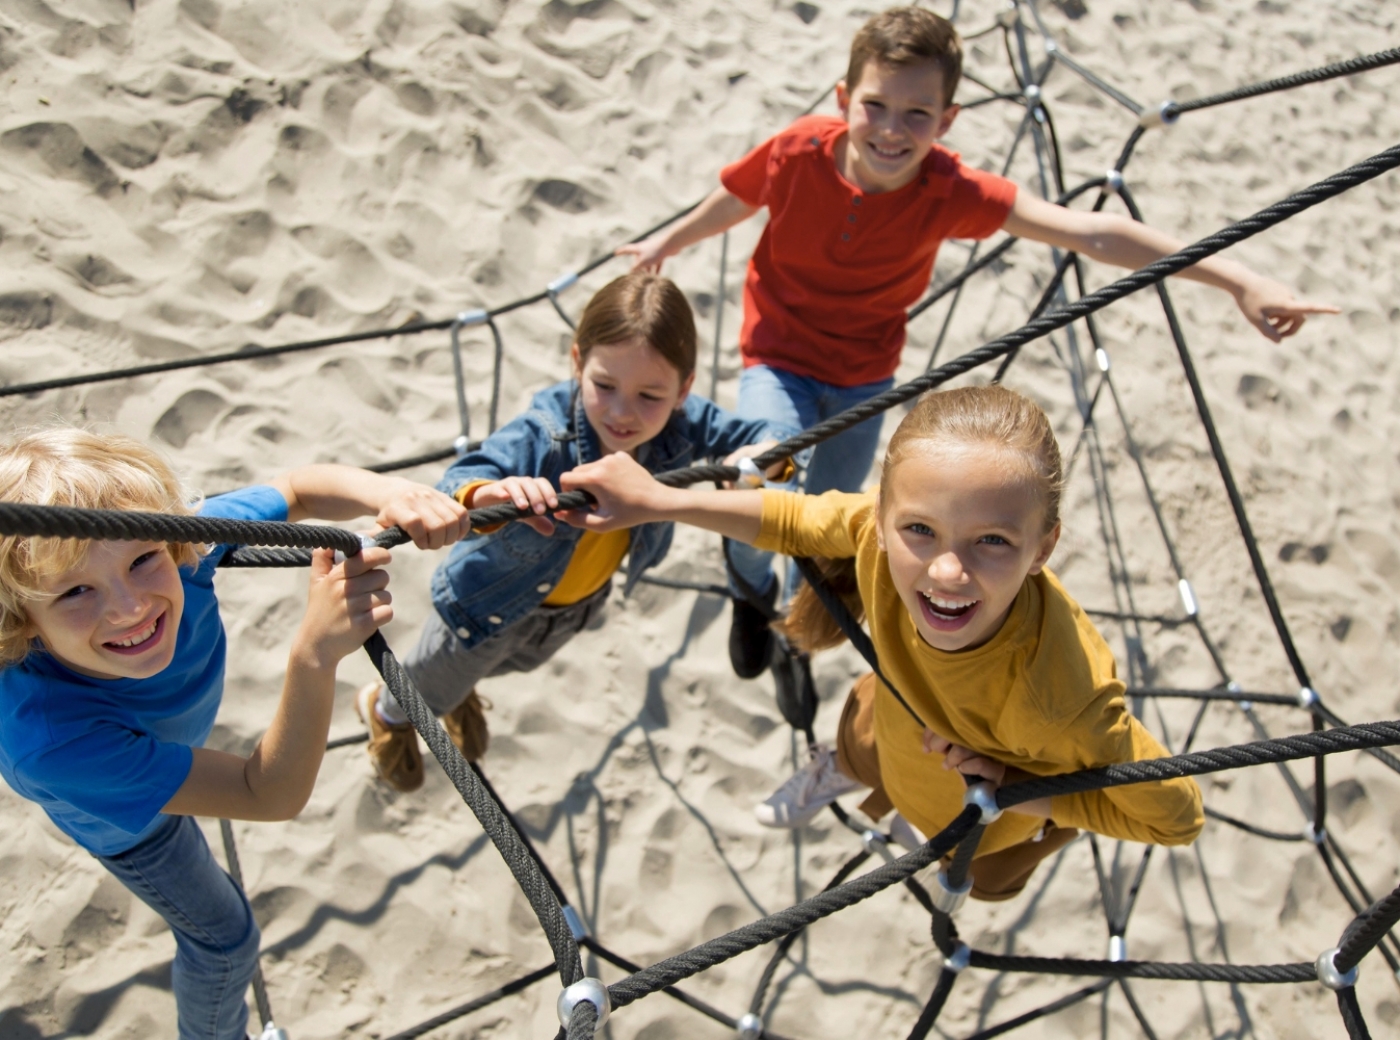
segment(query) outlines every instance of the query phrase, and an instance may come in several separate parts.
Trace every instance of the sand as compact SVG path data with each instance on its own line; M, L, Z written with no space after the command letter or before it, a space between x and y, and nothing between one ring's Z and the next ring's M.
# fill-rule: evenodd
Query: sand
M868 4L521 0L283 2L15 0L0 7L0 335L0 379L8 383L437 318L526 295L711 189L719 167L785 124L837 77ZM774 708L771 679L737 682L725 662L726 607L714 597L646 588L534 675L485 682L494 742L486 766L597 934L621 954L647 964L813 893L858 846L829 816L796 835L760 829L749 809L790 772L796 745ZM1390 174L1233 250L1233 255L1342 310L1279 347L1257 335L1223 294L1181 283L1173 296L1286 615L1318 690L1351 721L1395 716L1400 577L1395 350L1398 179ZM294 1040L389 1035L549 962L549 950L503 865L436 766L421 793L399 796L375 784L359 748L329 754L309 808L293 823L234 825L261 926L272 1007ZM163 447L192 485L214 494L317 459L369 464L448 444L457 432L446 334L430 334L3 400L6 426L58 417L102 423ZM170 933L29 804L0 790L0 1037L171 1035ZM1400 123L1389 103L1400 72L1393 68L1194 115L1144 137L1127 177L1149 222L1194 239L1395 142ZM1379 0L1320 5L1293 0L1090 0L1079 18L1045 2L1043 16L1061 47L1143 103L1188 98L1380 49L1395 37L1395 10ZM1098 320L1120 393L1203 616L1233 675L1248 690L1297 689L1261 601L1154 295L1117 304ZM1194 848L1153 854L1127 937L1134 958L1307 962L1335 942L1351 915L1309 844L1265 842L1211 822ZM938 968L924 915L904 892L888 892L813 928L779 972L771 1028L797 1038L905 1036ZM299 573L241 571L218 579L233 652L215 746L248 749L269 717L304 590ZM1089 844L1077 841L1011 904L967 907L958 923L983 949L1103 956L1107 942ZM1316 985L1242 988L1139 982L1133 989L1157 1037L1343 1035L1332 995ZM1364 756L1333 759L1331 828L1374 893L1392 888L1400 861L1400 779ZM1103 402L1102 453L1139 611L1180 616L1175 580L1112 409ZM1045 84L1071 185L1108 168L1134 117L1062 68ZM1051 268L1045 248L1019 248L995 274L969 284L942 351L947 358L1021 323ZM504 319L503 416L565 372L568 331L546 305ZM1086 606L1115 607L1087 457L1079 458L1067 502L1065 537L1052 565ZM943 1036L962 1036L1079 988L1085 980L967 973L938 1024ZM1208 805L1295 834L1305 822L1273 768L1207 779ZM548 981L435 1033L459 1038L552 1035L557 985ZM1154 684L1206 686L1219 678L1190 628L1146 625L1142 649ZM1008 380L1050 408L1067 453L1080 430L1067 376L1046 341L1030 346ZM608 1030L616 1040L725 1036L726 1030L659 995L618 1012ZM995 104L964 113L949 140L972 164L1000 169L1021 110ZM1022 1037L1140 1036L1121 992L1027 1026ZM397 550L390 645L406 649L428 610L429 554ZM758 223L733 233L717 397L734 401L739 280ZM710 241L667 266L694 300L706 342L713 333L719 242ZM766 950L714 969L687 986L732 1014L745 1010ZM819 735L828 736L859 660L849 649L818 657ZM1400 1025L1400 990L1373 956L1358 989L1377 1036ZM714 580L720 571L714 538L681 531L663 574ZM464 337L475 434L485 431L490 341L476 329ZM970 45L968 69L998 89L1011 83L998 34ZM1238 709L1207 711L1195 747L1253 739ZM355 732L350 693L372 675L367 659L343 664L333 737ZM921 371L943 320L944 306L913 323L903 376ZM1194 708L1171 701L1146 717L1178 747ZM623 265L610 264L564 295L571 313ZM1308 727L1297 710L1259 709L1275 734ZM959 24L986 27L1002 4L967 0ZM1141 851L1101 844L1126 885ZM1034 187L1038 170L1024 146L1010 173ZM956 271L967 248L948 245L939 276ZM1104 625L1123 662L1129 652L1118 626Z

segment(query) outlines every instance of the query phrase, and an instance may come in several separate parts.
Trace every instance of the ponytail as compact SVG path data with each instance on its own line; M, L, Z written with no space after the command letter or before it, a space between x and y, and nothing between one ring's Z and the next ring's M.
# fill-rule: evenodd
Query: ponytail
M840 645L846 638L835 620L809 584L803 583L792 602L787 616L778 626L783 635L799 650L810 653ZM817 557L813 561L820 569L824 581L838 596L858 623L863 621L866 610L858 589L854 557L832 560Z

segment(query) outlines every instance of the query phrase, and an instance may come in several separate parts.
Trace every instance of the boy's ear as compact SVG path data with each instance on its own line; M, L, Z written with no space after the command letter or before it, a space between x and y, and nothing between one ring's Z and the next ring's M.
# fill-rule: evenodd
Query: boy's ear
M961 106L956 104L950 104L945 107L937 130L934 136L939 140L949 132L957 116L961 110Z
M1041 572L1057 545L1061 532L1061 526L1058 522L1053 529L1044 536L1038 552L1027 574L1035 575Z
M835 84L835 95L838 107L842 113L843 117L848 115L850 100L850 93L846 81L842 79Z

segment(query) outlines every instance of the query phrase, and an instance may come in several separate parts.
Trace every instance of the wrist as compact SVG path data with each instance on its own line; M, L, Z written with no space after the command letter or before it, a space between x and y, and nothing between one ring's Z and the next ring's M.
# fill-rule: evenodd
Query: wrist
M318 638L304 629L299 630L294 639L289 653L287 669L289 676L293 671L308 675L334 674L343 655L334 652L328 645L328 641L323 638Z

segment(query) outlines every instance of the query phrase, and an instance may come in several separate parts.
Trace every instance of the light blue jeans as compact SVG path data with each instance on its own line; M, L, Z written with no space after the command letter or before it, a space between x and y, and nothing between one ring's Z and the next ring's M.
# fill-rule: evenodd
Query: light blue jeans
M841 387L764 365L757 365L743 369L740 380L737 412L742 419L767 419L787 437L880 394L894 385L893 377L852 387ZM820 494L829 490L860 491L868 476L878 447L882 416L875 416L801 454L795 460L805 475L801 485L807 494ZM730 558L734 571L758 593L767 594L776 578L772 571L772 553L760 551L740 542L730 543ZM785 586L789 596L795 587L796 569L791 567ZM738 585L731 579L731 590L739 596ZM786 486L797 490L797 480Z
M216 863L200 829L190 816L170 816L165 824L137 846L117 855L95 857L122 883L163 918L174 932L177 948L172 970L172 985L177 1007L179 1040L246 1040L249 1014L246 997L258 958L260 934L246 896L230 876Z

